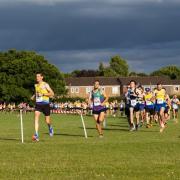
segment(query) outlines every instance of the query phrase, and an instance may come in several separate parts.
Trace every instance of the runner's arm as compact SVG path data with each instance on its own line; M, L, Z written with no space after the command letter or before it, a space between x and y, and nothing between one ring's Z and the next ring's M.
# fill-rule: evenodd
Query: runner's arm
M92 92L89 93L88 104L90 105L92 102Z
M31 98L31 100L34 100L35 98L35 93Z
M103 94L103 95L105 99L101 104L103 106L105 106L105 103L108 102L108 97L104 91Z
M54 93L52 89L50 88L49 84L46 84L46 88L48 92L49 93L41 94L44 96L50 97L54 97Z

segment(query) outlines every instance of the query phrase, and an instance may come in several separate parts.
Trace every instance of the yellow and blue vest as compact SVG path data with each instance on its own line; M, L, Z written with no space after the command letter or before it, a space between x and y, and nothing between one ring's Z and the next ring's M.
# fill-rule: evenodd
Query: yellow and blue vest
M42 82L39 84L35 84L35 88L36 98L36 103L45 104L49 104L49 97L48 96L44 96L43 94L47 94L48 93L47 86L49 86L46 82Z

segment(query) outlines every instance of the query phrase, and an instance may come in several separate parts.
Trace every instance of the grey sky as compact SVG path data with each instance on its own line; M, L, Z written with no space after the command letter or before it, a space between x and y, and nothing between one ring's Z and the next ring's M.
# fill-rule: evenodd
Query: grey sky
M100 61L107 63L111 56L119 54L129 62L131 70L149 72L154 70L162 66L173 64L180 65L180 26L179 22L180 12L180 2L176 0L90 0L15 0L0 0L0 50L6 50L11 48L31 50L35 50L45 56L49 61L58 66L61 71L68 72L77 69L96 69Z

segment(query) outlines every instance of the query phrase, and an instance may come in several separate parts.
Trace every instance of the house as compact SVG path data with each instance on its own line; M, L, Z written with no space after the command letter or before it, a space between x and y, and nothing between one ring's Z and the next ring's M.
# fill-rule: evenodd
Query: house
M99 80L101 85L102 90L103 90L111 97L121 96L120 95L120 83L118 78L110 77L82 77L76 78L72 77L74 78L67 78L65 79L66 85L67 90L68 88L68 96L71 97L79 97L86 98L88 97L90 92L92 91L94 82L95 80Z
M141 85L146 88L146 87L150 87L151 89L155 88L158 82L161 82L166 89L168 93L168 94L172 95L175 94L180 95L180 80L171 80L170 78L166 77L150 76L146 76L148 77L77 77L65 78L66 86L66 87L68 91L68 97L79 97L86 98L90 95L89 94L93 88L93 85L95 80L99 80L102 90L106 92L106 95L107 93L109 97L115 97L120 96L126 91L128 83L131 81L129 80L134 80Z

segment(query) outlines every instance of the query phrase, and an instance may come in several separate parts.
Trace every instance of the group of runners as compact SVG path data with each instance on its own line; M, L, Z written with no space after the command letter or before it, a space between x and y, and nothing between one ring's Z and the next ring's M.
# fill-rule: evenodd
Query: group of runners
M133 80L131 80L127 88L127 91L125 95L126 99L126 105L125 110L128 120L130 128L130 131L138 130L140 126L142 126L145 122L148 129L152 126L152 122L154 121L160 125L160 132L163 132L167 124L167 122L170 118L170 111L172 107L173 112L173 116L177 123L178 113L178 105L180 104L179 100L175 94L171 100L169 96L166 91L166 90L162 85L161 83L157 83L157 87L155 89L147 88L144 89L141 85L137 85L137 83Z
M130 131L134 131L139 129L142 124L146 123L146 127L152 127L152 121L159 122L160 128L160 132L164 132L163 131L170 116L169 111L172 106L174 118L178 118L178 106L180 103L176 95L171 100L164 87L159 82L156 89L152 90L149 88L144 89L141 85L137 85L137 83L133 80L131 80L127 88L127 92L125 94L126 104L125 102L125 113L126 113L130 129ZM45 120L48 126L50 136L53 136L54 133L50 117L50 99L55 95L49 84L43 81L43 74L37 72L36 77L37 84L35 84L35 93L31 99L36 101L35 112L34 124L35 128L35 132L32 137L32 141L39 141L39 117L42 112L45 116ZM97 79L94 83L94 87L89 96L88 104L92 106L92 112L96 125L99 137L102 138L103 136L103 121L104 123L107 107L106 109L106 104L108 101L108 97L106 93L102 89L100 86L100 83Z

